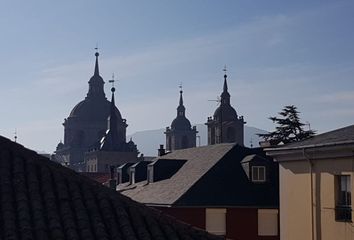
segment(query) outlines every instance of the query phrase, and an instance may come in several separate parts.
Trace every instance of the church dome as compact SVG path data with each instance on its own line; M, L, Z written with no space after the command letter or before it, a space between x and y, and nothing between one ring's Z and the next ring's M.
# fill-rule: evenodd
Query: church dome
M94 75L90 78L89 82L89 90L85 99L77 104L72 110L68 118L76 118L83 121L106 121L110 113L110 102L106 99L104 91L104 81L100 75L99 72L98 58L99 54L97 51L94 56L96 57ZM115 106L116 115L118 120L123 120L119 111Z
M237 114L235 109L230 105L221 105L215 110L214 115L214 119L218 119L222 118L222 121L229 121L237 119ZM222 108L222 112L221 110Z
M107 99L103 99L99 101L86 98L86 99L78 103L72 110L69 116L69 117L73 118L77 118L81 120L102 120L104 121L108 119L110 108L110 103ZM120 120L122 119L121 114L117 108L115 110L117 118Z
M190 121L185 117L183 116L179 116L177 117L172 121L171 125L171 129L174 130L189 130L191 129L191 125Z

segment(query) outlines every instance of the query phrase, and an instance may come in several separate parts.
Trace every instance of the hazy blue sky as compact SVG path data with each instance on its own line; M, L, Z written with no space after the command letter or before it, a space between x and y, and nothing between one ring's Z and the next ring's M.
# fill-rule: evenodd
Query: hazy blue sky
M114 72L118 79L116 101L118 107L129 125L127 133L169 126L175 116L178 99L178 84L183 81L186 114L192 123L203 123L215 111L216 103L207 100L217 98L222 89L223 65L228 65L229 85L232 103L239 115L244 115L248 125L272 131L274 124L267 118L276 114L285 105L293 104L299 107L303 121L311 122L311 127L321 132L354 124L354 1L285 1L261 0L257 1L211 0L88 1L44 1L1 1L0 12L0 43L1 47L0 70L0 134L13 139L13 132L17 127L19 142L30 148L52 152L63 135L62 123L76 103L86 96L88 86L87 82L93 73L94 49L97 41L100 49L100 75L107 81ZM110 98L109 87L106 83L106 93Z

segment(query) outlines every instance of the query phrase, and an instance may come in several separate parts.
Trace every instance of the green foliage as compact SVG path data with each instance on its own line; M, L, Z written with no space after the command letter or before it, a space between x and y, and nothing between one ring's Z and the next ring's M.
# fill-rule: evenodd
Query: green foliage
M262 137L265 141L269 141L276 144L283 142L284 144L298 141L306 139L311 137L315 135L315 131L311 130L304 130L303 128L305 124L300 122L299 113L300 113L294 105L290 105L284 107L281 112L279 112L280 117L270 117L269 119L273 121L277 125L275 131L264 134L258 134L258 136Z

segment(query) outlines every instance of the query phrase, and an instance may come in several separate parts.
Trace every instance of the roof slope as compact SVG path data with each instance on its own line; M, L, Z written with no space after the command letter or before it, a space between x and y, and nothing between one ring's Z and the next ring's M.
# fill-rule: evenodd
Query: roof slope
M354 125L349 126L331 131L317 135L309 139L297 142L292 143L279 147L280 148L286 147L287 148L308 146L310 145L325 144L342 143L352 141L354 141Z
M250 149L238 145L227 143L187 149L177 150L160 158L167 160L187 160L184 164L171 178L153 183L146 184L146 182L134 185L128 185L123 189L122 193L133 198L134 200L150 205L197 206L254 206L273 207L278 205L278 180L277 165L272 161L266 158L265 153L260 149ZM240 163L244 157L251 154L259 154L264 157L265 164L269 167L269 181L261 184L256 184L249 180L243 168Z
M207 172L229 151L233 148L234 144L219 144L215 145L212 145L173 151L173 152L156 159L171 159L188 160L179 170L176 174L174 174L171 178L146 185L134 188L128 187L129 190L122 192L126 195L131 197L135 200L140 202L158 204L173 204Z
M205 232L191 227L163 214L157 210L151 209L93 181L53 162L7 139L0 136L0 239L86 239L206 239L218 238Z

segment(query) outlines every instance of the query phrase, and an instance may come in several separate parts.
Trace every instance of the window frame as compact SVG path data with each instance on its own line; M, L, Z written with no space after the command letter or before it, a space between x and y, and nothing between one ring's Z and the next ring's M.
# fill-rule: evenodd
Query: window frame
M252 166L251 169L252 179L251 177L252 181L252 182L261 183L266 182L267 179L266 174L266 167L264 166ZM260 170L263 169L263 177L264 178L260 179ZM257 178L256 178L255 174L256 176L255 172L257 172Z
M220 236L226 236L227 232L227 209L225 208L206 208L205 211L205 230L209 232L210 233Z
M351 175L349 174L345 174L341 175L337 175L336 178L336 186L335 191L336 195L335 202L335 220L341 222L352 222L352 205L351 194L352 190L351 187Z

